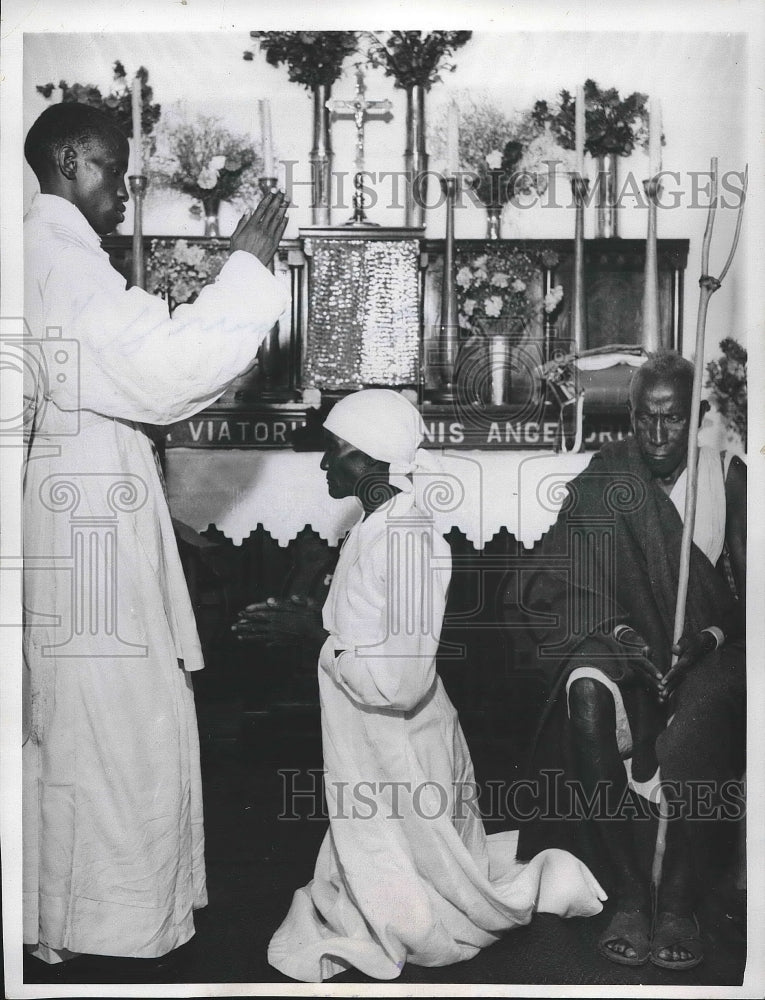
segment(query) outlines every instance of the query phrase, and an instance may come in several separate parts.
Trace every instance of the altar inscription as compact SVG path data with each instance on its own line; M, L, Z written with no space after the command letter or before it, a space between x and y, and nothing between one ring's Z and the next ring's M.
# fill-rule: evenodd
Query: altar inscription
M310 432L306 412L274 413L265 410L251 413L213 413L209 411L167 427L165 446L210 449L293 449L318 451L322 448L320 436ZM561 430L557 419L519 420L507 419L498 414L494 420L490 415L479 423L472 424L464 420L425 416L425 448L452 448L504 450L559 450ZM585 422L584 445L586 449L597 449L605 442L623 437L628 428L622 419ZM567 448L571 447L572 427L566 426Z

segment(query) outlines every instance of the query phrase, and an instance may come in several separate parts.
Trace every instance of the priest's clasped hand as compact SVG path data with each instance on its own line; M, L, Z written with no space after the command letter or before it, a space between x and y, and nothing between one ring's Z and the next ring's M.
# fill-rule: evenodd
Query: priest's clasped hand
M264 196L253 212L243 215L230 239L230 251L242 250L256 256L265 266L269 266L282 238L288 219L286 214L288 203L285 195L278 190Z
M320 604L308 596L292 595L289 599L268 598L265 602L255 603L242 610L232 628L238 639L260 641L268 647L298 645L315 645L318 650L328 633L323 629Z

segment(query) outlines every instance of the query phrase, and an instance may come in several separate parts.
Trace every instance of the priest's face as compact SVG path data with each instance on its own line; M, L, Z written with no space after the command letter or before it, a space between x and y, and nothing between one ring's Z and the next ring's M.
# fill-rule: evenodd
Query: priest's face
M642 455L653 476L660 479L676 479L682 472L686 465L691 403L690 394L686 387L666 379L647 381L638 392L632 414L632 428Z
M102 235L112 232L125 216L125 204L129 196L125 185L125 174L127 170L129 149L127 139L115 130L76 146L77 155L76 172L72 186L72 201L80 210L95 231Z
M360 484L369 473L370 466L375 461L340 437L325 430L325 448L320 467L326 474L328 492L331 497L337 499L359 495Z

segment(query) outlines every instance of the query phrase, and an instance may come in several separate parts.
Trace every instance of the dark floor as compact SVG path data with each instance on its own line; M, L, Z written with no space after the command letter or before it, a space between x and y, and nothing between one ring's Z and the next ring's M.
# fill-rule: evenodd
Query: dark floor
M232 722L237 712L200 707L206 822L206 850L209 906L196 914L196 937L168 960L151 961L83 958L53 968L28 958L25 965L25 983L291 983L267 964L266 953L269 938L286 913L293 891L311 879L316 852L326 828L326 820L302 818L295 820L278 819L283 785L277 768L321 768L320 745L313 718L306 718L303 734L258 733L257 718L242 734ZM514 930L471 961L435 970L406 965L397 983L406 985L445 984L496 984L698 986L741 985L746 957L744 904L731 893L712 892L701 916L706 948L706 960L693 971L672 973L647 965L637 970L616 966L598 955L595 945L611 914L608 908L596 918L565 920L540 913L529 926ZM478 775L491 769L489 752L478 739L472 747ZM375 982L357 972L348 972L331 980L331 985Z

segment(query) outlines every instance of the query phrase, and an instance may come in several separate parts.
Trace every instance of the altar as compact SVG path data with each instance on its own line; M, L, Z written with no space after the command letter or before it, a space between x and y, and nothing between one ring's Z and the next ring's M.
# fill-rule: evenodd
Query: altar
M623 362L599 371L576 373L575 389L582 404L579 418L539 374L542 366L573 351L577 241L556 239L447 241L427 238L417 228L308 227L280 246L274 268L291 293L289 306L263 344L256 361L213 406L157 433L169 498L208 665L213 688L234 671L236 690L244 690L245 721L261 713L315 711L313 667L300 651L255 654L267 667L254 679L250 667L253 651L234 641L229 629L237 611L252 601L297 593L323 602L342 540L360 514L355 500L331 500L321 468L322 421L337 398L364 385L385 385L406 392L423 414L426 447L442 468L433 511L436 527L449 541L455 559L444 643L461 653L443 657L442 672L460 689L460 713L484 727L499 687L531 704L543 697L548 680L535 663L533 639L513 621L518 581L557 514L569 483L602 444L628 433L627 390L632 369ZM640 350L644 333L642 303L647 243L639 240L592 239L579 242L586 310L582 351ZM493 263L500 273L523 273L530 297L560 287L553 310L539 310L522 331L503 329L478 338L459 326L450 368L444 364L444 279L448 254L453 254L452 273ZM684 274L688 240L658 240L659 339L667 347L682 347ZM122 238L104 240L115 264L129 275L132 247ZM489 352L495 342L509 348L498 365ZM223 240L192 240L208 249L224 249ZM157 243L144 243L149 264Z
M282 242L270 266L289 293L289 305L263 341L253 365L233 382L213 406L156 433L170 503L208 664L222 673L238 663L242 682L249 654L229 633L236 611L255 600L297 594L323 603L342 539L360 515L356 500L331 500L321 466L323 420L339 398L364 387L387 387L404 393L422 412L424 444L441 469L427 509L452 548L454 567L439 667L469 689L459 707L464 719L473 706L484 723L498 683L517 689L526 676L539 697L547 681L535 660L534 639L516 618L522 577L566 497L566 487L603 443L629 433L628 394L632 374L651 349L683 347L684 276L690 241L655 238L661 126L657 105L648 115L645 94L623 104L630 136L648 130L647 239L618 238L615 193L599 163L596 237L584 238L589 179L585 178L585 95L577 88L576 118L564 123L577 158L558 177L570 194L568 239L541 226L532 237L502 239L499 212L522 185L540 195L555 183L556 166L547 160L547 177L523 171L507 123L501 150L465 151L458 132L471 126L454 101L448 106L443 170L434 174L429 189L442 195L445 234L436 239L426 225L427 158L423 96L437 76L406 89L404 224L370 218L377 194L366 186L365 123L390 119L391 100L367 100L362 65L357 64L354 100L330 99L330 87L303 80L314 98L310 223ZM186 261L225 259L226 242L217 237L215 219L206 218L206 236L145 238L138 223L130 242L119 236L103 241L117 268L165 297L171 312L214 276L208 267L202 281L182 268ZM316 706L316 693L305 681L304 651L279 652L279 664L262 649L256 655L274 668L245 686L247 711L271 713L280 706ZM333 173L332 120L351 116L356 126L352 216L332 219L342 175ZM486 238L455 238L455 210L471 192L487 212ZM278 185L267 101L259 103L264 174L257 179L264 194ZM536 111L525 115L525 143L553 135ZM606 99L590 81L589 102ZM463 154L474 157L463 177Z

